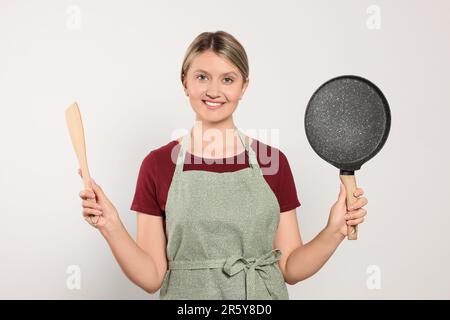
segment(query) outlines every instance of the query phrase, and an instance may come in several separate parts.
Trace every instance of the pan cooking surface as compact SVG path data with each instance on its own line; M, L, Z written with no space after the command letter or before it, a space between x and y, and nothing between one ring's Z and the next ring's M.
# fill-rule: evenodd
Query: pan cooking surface
M367 80L356 76L343 76L332 79L325 83L314 93L309 102L305 115L305 128L308 140L315 152L326 161L341 169L356 170L365 162L375 155L382 147L388 135L390 124L390 115L388 103L381 91L373 84Z

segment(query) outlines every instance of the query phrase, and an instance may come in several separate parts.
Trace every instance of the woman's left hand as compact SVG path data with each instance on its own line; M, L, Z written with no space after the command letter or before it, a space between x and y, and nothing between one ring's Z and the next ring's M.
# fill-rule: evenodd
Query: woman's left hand
M330 209L330 213L328 221L326 228L334 233L340 234L347 237L347 226L350 225L355 226L363 222L365 217L367 213L367 210L363 208L368 203L368 199L361 196L365 193L362 188L355 188L354 195L357 199L350 208L347 208L346 201L346 196L347 196L345 187L341 181L340 186L340 192L337 200Z

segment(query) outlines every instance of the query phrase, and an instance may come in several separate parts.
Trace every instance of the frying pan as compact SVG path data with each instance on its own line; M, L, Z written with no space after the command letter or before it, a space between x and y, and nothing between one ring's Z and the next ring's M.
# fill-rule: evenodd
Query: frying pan
M73 102L65 111L66 121L70 136L72 144L76 154L82 173L83 184L85 189L93 191L90 185L90 179L91 179L87 161L86 150L85 138L82 120L80 111L77 103ZM94 215L90 215L90 219L96 216ZM96 201L94 200L88 200L91 201Z
M357 200L353 195L356 188L355 171L360 169L362 165L376 155L381 149L385 143L389 134L391 123L391 115L388 102L380 89L367 79L354 75L343 75L331 79L322 84L313 94L308 103L305 113L304 122L307 139L312 148L321 158L339 169L339 176L345 187L347 196L346 203L348 207ZM357 226L348 226L347 235L349 240L357 240Z

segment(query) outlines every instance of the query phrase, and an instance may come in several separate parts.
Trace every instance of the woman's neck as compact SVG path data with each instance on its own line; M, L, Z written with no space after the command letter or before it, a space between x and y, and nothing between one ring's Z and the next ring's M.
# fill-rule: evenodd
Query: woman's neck
M213 123L196 119L196 120L191 132L191 145L188 151L196 156L206 158L227 158L239 154L245 150L240 140L232 117L229 118L221 122Z

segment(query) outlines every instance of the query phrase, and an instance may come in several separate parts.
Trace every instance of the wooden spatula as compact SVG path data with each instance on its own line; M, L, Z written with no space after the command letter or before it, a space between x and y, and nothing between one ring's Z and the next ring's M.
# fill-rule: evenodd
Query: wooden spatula
M82 177L85 189L93 191L90 185L90 175L87 161L85 139L83 125L80 111L78 106L76 102L73 102L65 111L67 125L71 139L76 155L78 159L79 165L82 171Z

